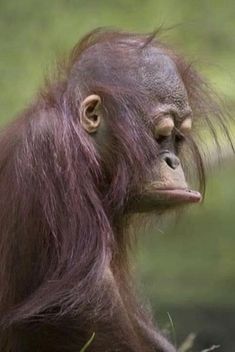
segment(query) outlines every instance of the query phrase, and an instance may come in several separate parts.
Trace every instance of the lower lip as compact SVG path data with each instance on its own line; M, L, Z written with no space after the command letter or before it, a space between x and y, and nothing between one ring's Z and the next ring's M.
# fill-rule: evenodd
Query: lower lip
M169 203L167 202L174 203L199 203L202 199L202 197L200 193L196 191L189 190L183 189L156 189L156 193L155 191L153 195L159 202L164 202Z

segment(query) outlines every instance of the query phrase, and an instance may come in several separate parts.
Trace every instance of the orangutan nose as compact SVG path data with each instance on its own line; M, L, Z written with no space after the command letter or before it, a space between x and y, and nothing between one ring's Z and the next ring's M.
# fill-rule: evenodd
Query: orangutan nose
M166 163L169 167L175 170L180 164L180 160L179 159L174 153L170 152L167 152L163 154L162 158Z

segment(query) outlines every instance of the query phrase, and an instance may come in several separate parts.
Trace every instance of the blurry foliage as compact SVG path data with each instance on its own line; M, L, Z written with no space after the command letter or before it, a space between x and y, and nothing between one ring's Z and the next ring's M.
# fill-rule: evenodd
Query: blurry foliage
M229 107L235 107L235 4L234 0L117 0L63 0L53 1L20 0L0 0L0 41L1 45L0 64L0 122L3 123L10 119L31 100L43 80L43 76L52 67L56 57L65 53L73 46L84 33L98 26L108 26L137 31L150 31L161 26L173 29L163 32L162 37L176 47L198 66L214 85L217 91L225 95ZM139 254L139 269L143 282L143 290L148 292L151 302L164 325L167 320L167 312L170 311L178 338L183 340L189 332L201 333L201 342L197 344L202 349L218 343L223 346L222 351L231 351L231 346L235 345L234 337L235 315L235 254L235 167L227 166L217 174L210 178L206 202L200 207L196 207L180 217L179 223L174 223L162 233L157 233L153 226L150 234L141 235L142 239Z

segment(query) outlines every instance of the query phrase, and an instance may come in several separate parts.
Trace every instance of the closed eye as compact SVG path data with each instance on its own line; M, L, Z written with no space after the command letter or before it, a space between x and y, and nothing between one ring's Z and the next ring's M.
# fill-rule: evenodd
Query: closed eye
M176 134L175 137L175 143L180 144L184 142L185 140L185 138L183 134Z
M183 145L185 141L185 136L183 134L179 134L179 133L175 135L175 143L176 153L179 154Z
M158 144L160 144L169 139L169 136L165 136L161 135L157 137L156 140Z

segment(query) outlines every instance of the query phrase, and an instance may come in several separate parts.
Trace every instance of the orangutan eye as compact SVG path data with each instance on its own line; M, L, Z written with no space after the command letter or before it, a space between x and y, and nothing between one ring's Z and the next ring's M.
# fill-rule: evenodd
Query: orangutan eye
M176 134L175 138L175 142L177 145L181 145L185 140L185 139L184 135L180 134Z

